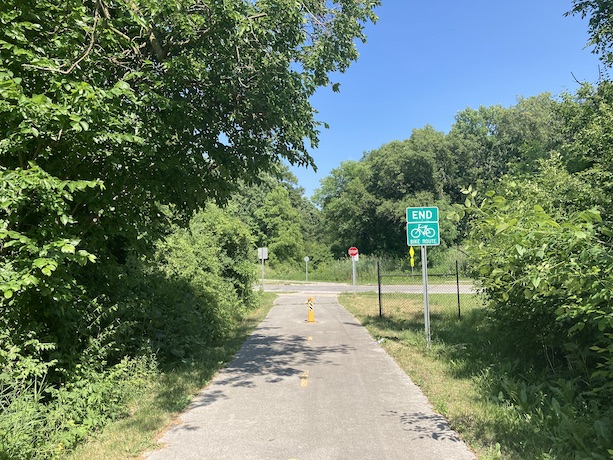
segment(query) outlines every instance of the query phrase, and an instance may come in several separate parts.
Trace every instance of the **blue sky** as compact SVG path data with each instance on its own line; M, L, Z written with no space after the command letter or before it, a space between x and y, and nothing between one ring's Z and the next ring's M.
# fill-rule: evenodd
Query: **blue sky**
M468 107L499 105L506 107L514 105L518 97L527 97L547 92L557 95L563 92L574 92L578 87L573 75L580 81L597 82L599 69L597 57L587 47L587 21L577 17L563 17L571 7L571 0L521 0L500 2L496 0L435 0L382 0L383 5L376 10L380 21L367 27L368 44L358 46L361 57L343 74L334 75L333 80L341 83L339 94L328 88L321 88L310 101L318 112L317 119L329 123L330 129L321 129L319 148L310 151L319 169L291 168L307 197L311 197L321 180L343 161L360 159L364 153L378 148L385 143L410 137L412 130L429 124L439 131L448 132L454 121L454 115Z

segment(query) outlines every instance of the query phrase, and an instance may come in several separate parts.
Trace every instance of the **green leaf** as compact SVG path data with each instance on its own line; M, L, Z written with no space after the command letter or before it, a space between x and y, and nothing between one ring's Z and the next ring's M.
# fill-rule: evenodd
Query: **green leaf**
M497 235L509 228L509 227L508 223L502 223L498 225L497 225L495 230L495 234Z
M35 268L41 268L49 264L50 259L46 258L36 258L32 263Z
M601 419L595 421L594 424L594 428L597 435L603 439L609 439L610 434L612 426L611 427L611 422L608 418L605 423L605 421Z
M598 328L601 332L605 331L609 327L609 323L608 319L605 318L597 322L597 326Z
M453 222L459 222L460 220L460 216L458 212L454 211L447 212L446 219Z
M574 233L575 238L580 239L586 239L588 236L589 235L585 232L581 230L576 230Z
M66 244L61 247L61 251L64 253L74 254L75 252L75 246L74 246L70 244Z

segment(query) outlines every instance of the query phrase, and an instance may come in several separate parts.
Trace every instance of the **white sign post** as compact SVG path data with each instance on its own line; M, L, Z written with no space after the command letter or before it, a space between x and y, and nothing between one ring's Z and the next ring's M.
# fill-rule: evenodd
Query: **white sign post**
M309 260L310 260L308 256L305 256L304 259L306 271L306 282L308 282L308 264Z
M439 221L439 211L438 207L420 207L416 208L407 208L406 212L407 218L407 242L409 246L420 245L421 249L424 308L425 334L426 332L427 347L429 348L431 344L429 303L427 269L427 246L436 246L440 244Z
M261 259L261 270L262 274L261 283L261 289L263 292L264 288L264 276L265 272L264 267L264 261L268 259L268 248L266 247L261 247L263 248L258 248L258 257L260 261Z
M352 273L353 287L354 295L356 292L356 283L357 279L356 268L356 262L358 261L359 257L359 252L357 248L355 247L350 247L348 251L349 256L351 256L352 260Z

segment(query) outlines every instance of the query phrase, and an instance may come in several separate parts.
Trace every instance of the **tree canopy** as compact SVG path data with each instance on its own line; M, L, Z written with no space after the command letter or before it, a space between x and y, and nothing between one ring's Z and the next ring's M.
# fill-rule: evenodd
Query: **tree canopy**
M254 182L259 172L285 159L291 163L314 166L306 146L316 145L319 125L308 99L318 86L330 84L328 72L343 70L357 57L354 39L364 40L363 22L375 19L373 9L377 2L358 0L328 3L320 0L302 2L274 1L127 0L119 1L19 2L8 0L0 10L0 84L0 131L4 134L0 149L2 167L27 169L32 161L59 180L101 180L105 188L79 195L71 215L91 229L104 226L106 235L117 233L133 237L157 219L159 202L173 204L179 211L192 211L208 198L225 199L239 179Z
M606 0L572 0L573 8L565 15L579 15L583 18L589 17L588 30L590 38L588 45L594 46L593 52L600 55L600 58L604 65L609 68L613 65L613 30L612 26L613 10L613 2Z
M468 108L456 114L456 120L448 134L436 131L430 126L413 130L408 140L388 142L376 150L365 153L359 162L344 162L323 180L314 198L321 208L328 239L336 256L342 256L348 247L356 245L364 252L397 256L406 255L406 207L436 205L444 211L453 203L461 203L466 199L460 192L462 188L472 184L491 188L507 173L535 170L538 159L547 158L551 151L563 145L561 113L557 110L560 104L546 93L528 98L519 98L516 105L506 108L499 106ZM458 243L458 228L447 220L442 221L443 246Z

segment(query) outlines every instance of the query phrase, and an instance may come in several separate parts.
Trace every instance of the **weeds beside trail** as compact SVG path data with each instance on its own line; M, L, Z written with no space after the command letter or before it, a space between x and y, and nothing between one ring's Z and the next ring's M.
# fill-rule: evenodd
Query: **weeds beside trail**
M409 256L391 257L368 255L361 254L356 264L357 280L358 284L376 284L378 280L378 263L380 265L382 272L388 275L404 275L401 279L388 278L385 283L389 284L406 283L408 275L413 272L417 277L421 277L421 266L420 255L416 253L414 267L411 268ZM472 282L466 271L466 255L461 248L453 247L442 249L437 248L430 252L428 262L430 275L440 276L444 274L449 276L447 280L455 282L456 260L459 264L460 272L460 280L467 282ZM308 281L313 282L352 282L352 260L347 257L342 259L331 259L323 261L309 263L308 270ZM299 263L295 262L281 264L269 263L265 264L265 278L298 281L306 281L306 268L304 263ZM261 275L261 265L254 266L259 278Z
M99 434L80 446L71 454L65 458L72 460L112 460L129 459L137 457L147 450L156 449L155 438L186 406L194 395L209 382L216 372L232 359L244 341L267 314L277 295L270 293L263 293L258 308L253 310L244 318L231 337L206 349L193 361L182 363L172 370L157 373L150 377L147 387L131 402L130 415L106 427Z
M613 451L602 454L597 451L599 445L606 445L610 430L610 408L592 406L577 389L573 381L558 373L527 368L521 361L513 357L510 346L501 341L496 331L488 321L485 308L473 302L471 308L463 311L463 319L442 316L431 320L432 346L427 350L424 330L423 308L411 312L397 310L379 319L376 293L339 295L339 302L356 317L424 392L436 410L446 417L452 426L475 451L480 459L612 459Z

